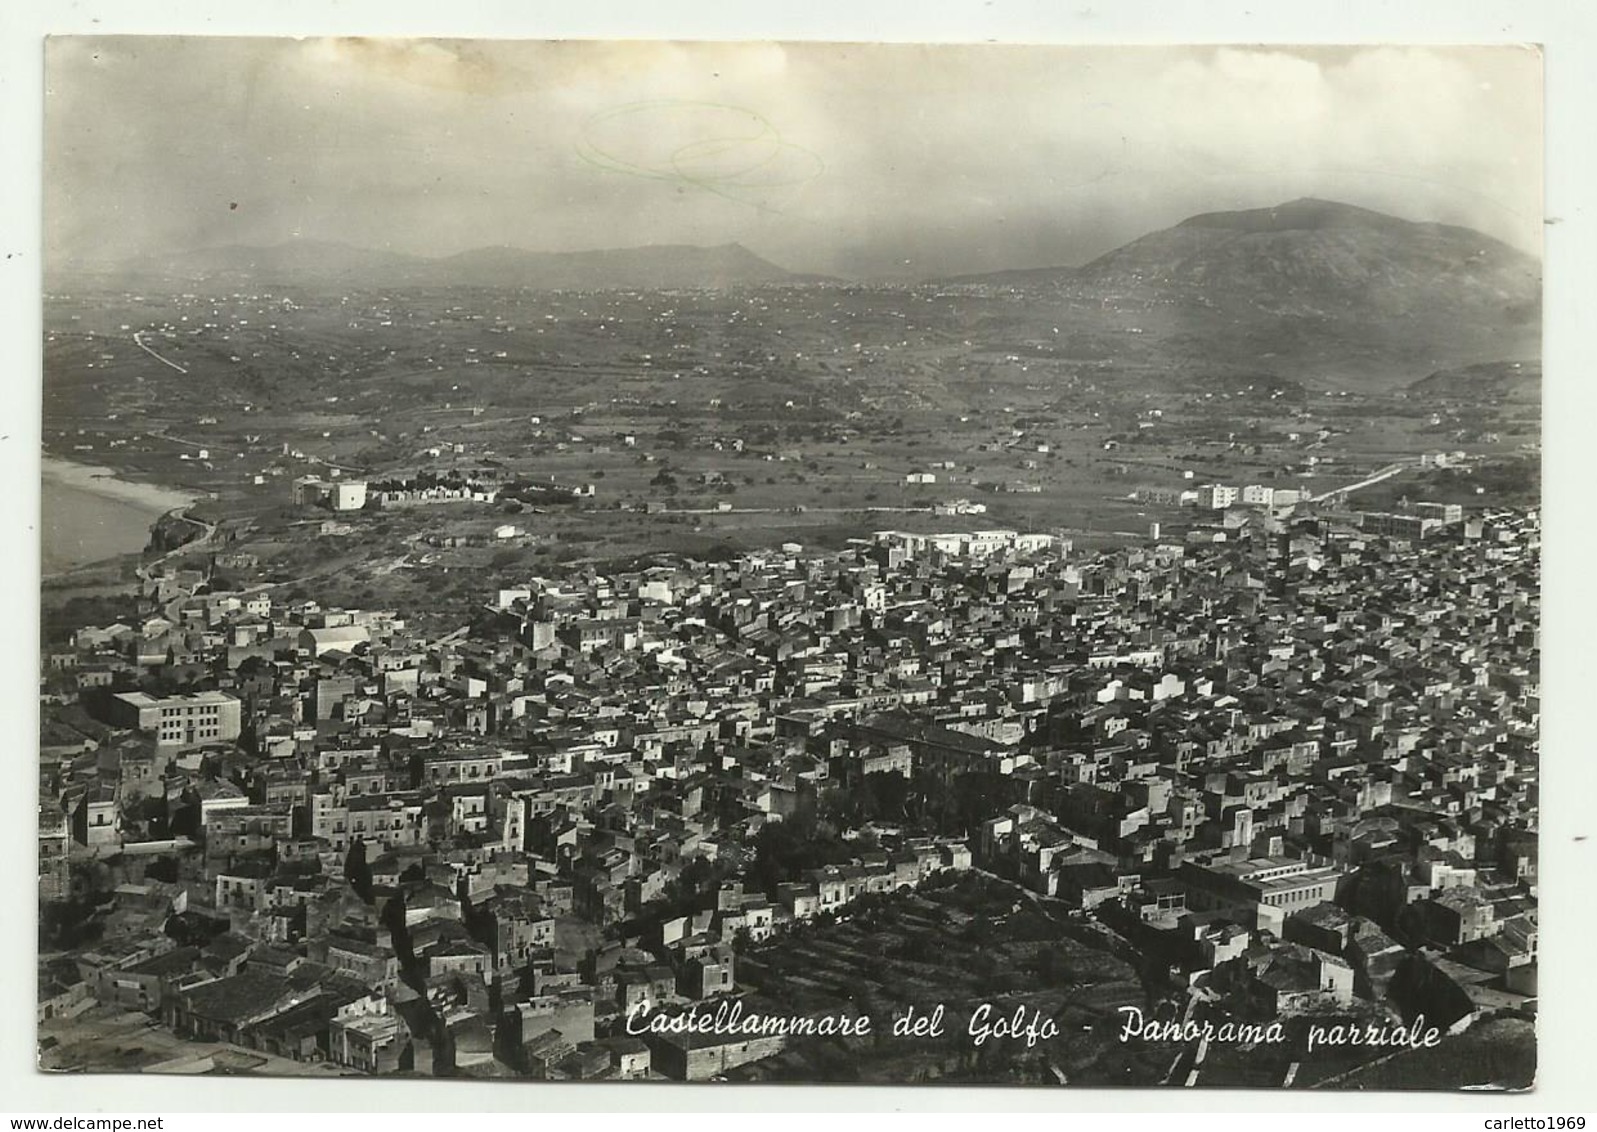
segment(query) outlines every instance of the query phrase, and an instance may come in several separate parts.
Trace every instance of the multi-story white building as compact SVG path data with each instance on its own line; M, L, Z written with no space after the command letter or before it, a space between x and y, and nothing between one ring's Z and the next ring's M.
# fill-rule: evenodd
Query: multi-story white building
M324 481L317 476L304 476L296 479L293 484L295 504L301 506L325 505L336 511L351 511L363 509L368 502L368 482L363 480L346 480Z
M329 485L328 502L334 511L352 511L364 508L367 501L367 481L339 481Z
M195 746L218 742L229 742L238 738L241 728L241 705L237 698L222 692L206 691L157 698L142 692L119 693L112 698L112 723L153 734L159 746Z

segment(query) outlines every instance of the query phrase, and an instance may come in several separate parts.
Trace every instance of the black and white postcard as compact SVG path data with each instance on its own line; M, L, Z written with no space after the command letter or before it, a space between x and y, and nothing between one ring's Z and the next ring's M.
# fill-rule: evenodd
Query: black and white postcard
M686 1082L1341 1090L1526 1090L1537 1072L1541 617L1542 52L1531 46L1067 46L71 35L44 45L42 481L38 768L37 1069L45 1073L449 1078L485 1082Z

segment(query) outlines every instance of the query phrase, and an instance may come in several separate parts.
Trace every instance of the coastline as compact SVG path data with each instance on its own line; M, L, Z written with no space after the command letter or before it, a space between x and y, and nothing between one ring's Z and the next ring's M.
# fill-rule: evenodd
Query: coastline
M151 528L163 515L194 503L201 496L152 484L143 484L119 478L112 469L43 456L41 462L40 560L43 578L53 578L141 551L149 540Z
M152 511L151 521L172 510L190 505L201 498L200 494L120 478L117 472L104 466L84 464L45 454L41 458L41 480Z

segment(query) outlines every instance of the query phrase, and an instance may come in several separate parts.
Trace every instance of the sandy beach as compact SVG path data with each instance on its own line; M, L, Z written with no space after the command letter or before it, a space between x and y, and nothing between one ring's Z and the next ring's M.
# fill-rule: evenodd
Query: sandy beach
M42 459L41 565L46 575L60 573L82 566L142 550L148 540L150 526L164 513L192 502L197 497L178 490L121 480L110 469L46 457Z
M199 495L156 485L138 483L120 479L113 470L100 466L83 464L43 455L41 462L41 476L44 481L86 492L153 511L158 515L193 502Z

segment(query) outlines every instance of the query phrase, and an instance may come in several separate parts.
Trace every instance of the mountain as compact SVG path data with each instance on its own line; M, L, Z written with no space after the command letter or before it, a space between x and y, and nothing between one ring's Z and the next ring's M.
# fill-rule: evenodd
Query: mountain
M520 287L541 290L724 288L765 283L802 282L811 278L793 274L735 243L711 247L672 245L565 253L542 253L507 247L480 248L441 258L427 258L308 239L264 247L226 246L161 257L150 257L116 266L113 274L187 282L216 281L270 285L329 286L356 289L380 289L398 286Z
M1455 401L1500 402L1535 407L1541 404L1542 365L1536 361L1520 362L1503 361L1477 364L1435 372L1408 385L1408 393L1411 398L1427 401Z
M1271 208L1201 214L1142 237L1081 266L1008 272L962 279L967 284L998 286L1077 308L1093 305L1119 312L1185 359L1232 364L1260 364L1339 382L1386 385L1437 369L1508 357L1539 357L1541 286L1539 260L1481 233L1457 226L1415 222L1337 202L1304 198Z
M1075 273L1078 280L1095 286L1147 290L1200 290L1231 299L1306 310L1349 304L1392 315L1438 303L1509 308L1536 302L1540 293L1539 264L1531 257L1485 235L1465 228L1409 221L1337 202L1303 199L1274 208L1203 214L1143 237L1089 263Z
M1337 297L1370 305L1408 305L1413 292L1434 293L1440 288L1470 291L1477 298L1509 304L1539 302L1540 265L1533 257L1474 230L1441 224L1413 222L1343 203L1307 198L1270 208L1200 214L1137 239L1082 266L1033 268L959 277L948 282L1049 286L1089 286L1147 292L1188 290L1208 292L1213 302L1232 297L1316 300Z
M1179 383L1194 374L1269 374L1310 387L1403 388L1424 375L1508 358L1532 361L1540 357L1540 261L1484 234L1462 227L1412 221L1334 201L1302 199L1269 208L1205 213L1142 237L1081 266L1012 271L941 281L1002 293L1002 304L971 306L997 342L1048 342L1057 356L1115 366ZM186 286L199 282L352 290L416 287L524 288L533 290L716 289L762 284L800 285L820 280L788 272L736 243L711 247L670 245L557 254L494 246L431 259L328 243L296 241L269 247L218 247L124 266L123 279L154 277Z
M637 248L566 253L539 253L510 248L481 248L433 262L433 268L445 278L473 285L585 290L614 288L663 289L694 287L719 288L790 280L793 275L736 243L710 247L683 245L660 245Z

